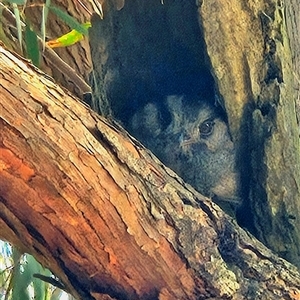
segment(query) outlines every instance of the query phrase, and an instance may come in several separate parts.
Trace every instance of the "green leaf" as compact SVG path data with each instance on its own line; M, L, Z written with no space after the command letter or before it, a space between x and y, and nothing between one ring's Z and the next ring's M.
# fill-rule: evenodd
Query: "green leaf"
M49 8L51 4L51 0L46 0L45 3L45 5L43 5L42 10L41 27L41 35L43 47L43 51L44 50L46 38L46 25L48 18Z
M51 278L52 274L48 269L42 267L34 258L34 257L28 254L22 254L14 247L12 247L7 243L0 241L0 288L6 292L7 296L1 298L1 290L0 293L0 299L21 300L51 300L61 300L60 295L62 292L60 289L51 287L51 284L33 276L37 273L45 276Z
M12 4L20 5L24 5L25 4L27 0L8 0L6 1Z
M28 23L26 21L25 34L25 41L27 54L27 58L31 59L32 63L36 66L39 67L39 62L40 56L38 44L38 38L35 32L31 30L31 29Z
M86 28L82 25L74 18L59 8L51 5L50 7L49 5L49 9L54 13L62 20L73 29L80 33L84 35L88 35L88 29Z
M60 47L65 47L70 46L80 41L84 38L82 34L77 31L73 29L73 30L62 36L54 40L49 41L46 43L49 47L53 48ZM86 29L87 28L91 27L91 23L89 22L82 24Z
M30 267L30 273L32 277L32 281L34 293L34 299L37 300L42 300L46 299L47 291L49 284L46 283L41 280L38 279L33 277L33 274L37 273L46 275L51 276L51 272L47 270L46 270L35 260L33 256L29 255L27 255L28 267Z
M11 279L12 285L12 300L30 300L30 296L29 294L28 287L32 280L30 275L26 267L27 264L25 263L21 265L20 262L22 254L15 249L17 248L14 248L13 254L14 266L14 270L13 270Z
M16 3L13 3L12 5L16 21L17 32L19 44L21 50L22 52L22 28L20 15L19 10Z

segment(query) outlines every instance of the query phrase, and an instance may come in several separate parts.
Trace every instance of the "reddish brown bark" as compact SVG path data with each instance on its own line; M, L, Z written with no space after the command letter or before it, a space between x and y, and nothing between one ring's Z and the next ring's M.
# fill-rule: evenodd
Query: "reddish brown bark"
M192 299L225 298L240 299L262 294L269 299L298 299L300 288L300 278L295 268L281 259L276 258L273 254L241 229L214 204L186 185L172 172L165 167L136 141L131 139L119 126L106 121L67 94L43 75L1 48L0 55L1 75L0 106L0 159L1 163L0 180L0 204L1 236L28 252L53 271L73 294L83 299L103 299L108 297L120 299Z

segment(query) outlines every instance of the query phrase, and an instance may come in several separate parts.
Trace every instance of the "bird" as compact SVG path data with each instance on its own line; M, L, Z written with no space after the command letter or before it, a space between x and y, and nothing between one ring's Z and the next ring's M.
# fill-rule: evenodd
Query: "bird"
M131 121L130 131L168 167L174 171L185 181L191 185L202 194L211 198L216 201L227 202L237 205L241 203L240 190L240 173L236 164L237 151L231 137L225 115L221 108L216 106L212 103L195 97L188 97L184 95L168 95L164 100L164 110L161 109L162 105L159 105L153 102L149 102L134 115Z

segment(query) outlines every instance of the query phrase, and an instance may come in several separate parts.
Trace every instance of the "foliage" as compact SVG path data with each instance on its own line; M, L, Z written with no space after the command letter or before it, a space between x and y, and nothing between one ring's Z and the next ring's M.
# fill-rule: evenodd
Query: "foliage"
M4 0L8 2L1 3L1 12L4 8L9 10L14 17L14 26L16 26L16 32L20 51L24 56L28 58L37 66L39 66L40 52L39 41L45 48L45 44L50 47L64 47L72 45L82 40L86 36L88 35L88 29L92 23L88 22L81 24L73 17L66 12L52 4L51 5L51 0L46 0L45 4L38 4L38 3L28 6L26 0ZM55 15L71 28L70 32L49 43L45 43L46 37L46 25L49 11L53 12ZM42 6L42 10L40 26L40 32L36 32L32 27L32 25L26 17L24 12L26 8L29 9L36 6ZM25 49L23 49L25 45Z
M50 47L52 48L61 47L65 47L70 46L82 40L84 36L84 34L74 29L73 30L66 34L54 40L50 41L49 40L46 44ZM81 25L86 28L86 31L90 26L91 28L91 23L89 22L85 23Z
M53 276L49 270L42 267L34 258L34 257L28 254L23 254L6 242L0 241L0 300L28 300L32 299L39 300L56 300L71 299L71 296L69 296L60 289L34 276L37 274L41 275L47 278L52 278Z

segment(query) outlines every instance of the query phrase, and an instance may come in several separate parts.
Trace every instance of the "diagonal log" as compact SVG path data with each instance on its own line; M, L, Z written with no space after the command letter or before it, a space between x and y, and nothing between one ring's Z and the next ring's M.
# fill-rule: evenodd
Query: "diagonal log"
M236 222L221 211L218 206L198 193L167 168L138 142L128 135L118 124L101 118L24 60L13 55L1 46L0 51L1 80L0 85L0 237L11 242L24 251L32 254L60 278L67 290L80 299L247 299L253 299L258 295L263 295L265 299L298 299L300 295L300 277L295 267L276 256L248 233L237 226Z

